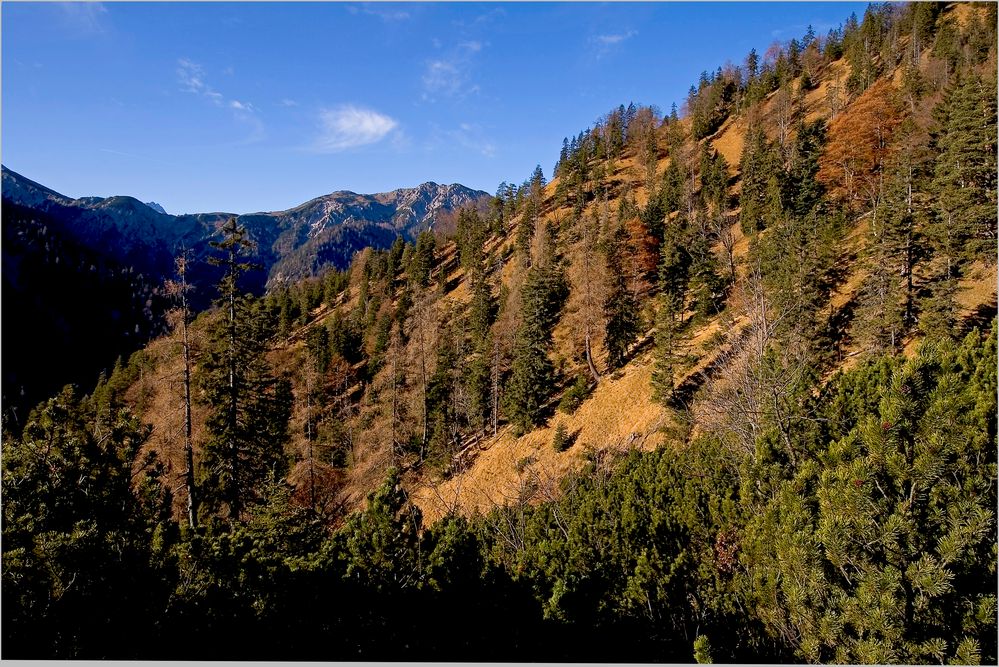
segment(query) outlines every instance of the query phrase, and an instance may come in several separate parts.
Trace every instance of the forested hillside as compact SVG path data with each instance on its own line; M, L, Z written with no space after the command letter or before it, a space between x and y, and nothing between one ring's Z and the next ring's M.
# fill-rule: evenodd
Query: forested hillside
M430 232L356 253L348 268L272 288L260 298L239 289L259 253L242 223L232 218L212 244L216 307L197 313L188 276L196 261L183 257L168 285L170 333L132 355L94 388L68 388L33 411L22 431L6 426L3 466L4 657L796 661L854 663L997 662L996 4L878 4L820 37L814 31L700 76L681 109L623 104L564 142L549 181L540 165L521 185L501 183L487 209L468 206Z
M165 331L163 282L173 276L177 255L188 257L189 306L200 311L210 306L221 272L209 261L212 241L231 214L215 213L169 215L156 206L127 196L68 198L2 166L4 225L3 283L9 297L3 310L13 319L39 324L43 334L24 328L8 331L3 348L7 351L2 383L4 417L13 428L20 429L30 408L68 383L92 386L101 371L110 372L117 357L126 357ZM286 284L333 269L345 269L359 248L388 248L398 235L410 239L439 221L445 226L459 207L481 205L489 195L455 184L425 183L418 187L371 195L337 191L285 211L235 216L255 244L254 261L261 269L242 275L241 288L260 296L268 285Z

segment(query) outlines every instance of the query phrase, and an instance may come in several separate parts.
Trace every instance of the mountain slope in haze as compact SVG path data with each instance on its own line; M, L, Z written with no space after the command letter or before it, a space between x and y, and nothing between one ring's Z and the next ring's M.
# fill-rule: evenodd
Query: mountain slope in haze
M169 215L156 203L147 204L128 196L70 198L2 167L4 314L7 322L21 322L23 329L8 328L4 339L3 395L7 406L23 412L68 382L90 386L101 369L109 370L118 355L128 355L161 330L163 309L156 292L175 273L175 259L183 247L190 253L188 280L194 287L191 304L197 310L208 306L220 271L205 262L219 228L233 213ZM330 268L346 268L355 252L366 247L387 248L398 235L409 240L458 208L482 202L488 195L459 185L428 184L368 196L340 190L285 211L235 216L257 247L254 259L264 270L248 273L242 287L257 294L270 286L311 276Z

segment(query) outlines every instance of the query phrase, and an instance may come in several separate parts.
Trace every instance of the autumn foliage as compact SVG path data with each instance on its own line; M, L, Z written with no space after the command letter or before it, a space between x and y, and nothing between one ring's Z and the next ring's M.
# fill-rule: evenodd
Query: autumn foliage
M883 172L894 151L893 138L904 117L904 109L897 99L897 92L889 80L881 79L869 88L844 112L834 118L829 126L827 147L820 161L819 180L826 185L832 195L852 203L860 201L869 202L872 209L879 199L882 191Z

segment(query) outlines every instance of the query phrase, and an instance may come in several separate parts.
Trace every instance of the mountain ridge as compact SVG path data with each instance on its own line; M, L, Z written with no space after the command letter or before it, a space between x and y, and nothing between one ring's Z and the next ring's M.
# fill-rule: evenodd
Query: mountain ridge
M385 193L359 194L341 190L322 195L282 211L238 214L219 212L172 215L129 195L69 197L3 166L1 170L4 213L4 286L31 318L60 333L49 342L51 364L44 387L25 382L30 369L19 367L18 355L9 354L3 382L3 395L25 409L67 382L92 383L101 369L110 369L115 357L113 344L95 346L95 340L115 341L124 356L161 331L162 317L153 306L164 282L174 277L176 256L185 251L191 261L187 279L194 287L191 305L196 311L208 306L220 272L206 262L221 225L234 216L257 247L254 259L264 270L251 272L241 286L255 294L333 269L345 269L356 252L366 247L387 248L399 236L410 241L462 206L479 205L490 195L458 184L423 183L413 188L400 188ZM68 280L57 286L45 280L44 275L64 270L71 256L82 272L95 273L99 284L115 285L103 298L104 316L52 317L70 301L86 302L94 298ZM15 345L42 354L32 336L26 336ZM70 357L92 357L87 364L70 363ZM84 351L100 350L90 356Z
M250 286L254 291L318 274L329 268L346 269L354 252L365 247L386 248L398 235L411 242L423 230L432 229L438 218L467 205L481 205L490 195L459 184L439 184L429 181L412 188L399 188L384 193L360 194L341 189L284 210L238 214L223 211L170 215L128 195L68 197L2 165L3 201L44 212L61 223L61 232L69 235L84 246L162 280L173 274L173 259L183 247L197 261L206 258L221 223L234 216L255 243L267 278Z

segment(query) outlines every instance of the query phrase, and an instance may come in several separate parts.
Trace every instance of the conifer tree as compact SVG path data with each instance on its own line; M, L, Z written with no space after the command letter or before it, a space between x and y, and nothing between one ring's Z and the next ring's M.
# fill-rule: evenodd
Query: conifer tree
M674 223L666 226L666 235L663 241L659 269L659 291L655 327L655 342L656 346L652 382L654 400L668 406L675 394L674 385L676 370L680 360L680 348L679 339L689 282L690 259L679 225Z
M423 232L418 236L413 255L408 267L410 282L419 287L428 287L432 270L434 266L436 243L432 232L428 230Z
M865 267L867 275L862 286L858 311L854 324L855 336L863 344L865 349L876 352L893 351L900 347L906 324L906 302L901 279L911 271L908 260L907 248L911 241L914 220L904 204L903 193L899 191L898 184L894 183L879 212L879 225L871 227L869 244L866 249Z
M608 353L608 362L611 367L620 367L624 363L629 349L639 333L639 322L638 303L628 284L628 279L625 273L624 251L625 231L619 223L607 242L607 248L605 253L608 279L608 290L603 304L605 323L605 343Z
M461 356L458 347L460 343L451 326L444 326L437 341L434 368L427 381L426 398L428 431L427 458L439 468L446 468L460 443L458 416L454 398L457 392L458 378L464 375Z
M788 171L783 184L783 198L789 211L798 216L805 216L818 205L824 193L824 188L817 178L819 167L819 160L825 141L826 130L824 121L820 119L810 123L803 123L799 126L792 150L792 157Z
M675 395L675 383L677 371L680 361L680 330L681 308L678 297L675 293L663 292L657 298L658 304L656 314L654 363L651 383L653 399L665 406L669 406Z
M755 126L748 134L743 150L740 165L742 183L739 202L741 207L740 224L745 234L752 234L765 228L765 216L767 197L767 185L770 178L776 174L779 168L775 152L767 140L761 126Z
M949 89L936 114L940 128L936 139L937 155L932 187L937 203L937 217L930 229L932 242L946 264L944 279L955 277L960 262L982 256L989 261L994 260L996 241L996 109L995 80L989 85L982 79L971 74L957 79Z
M554 367L548 355L549 339L540 328L538 313L525 312L523 322L517 331L514 346L511 376L505 390L506 414L519 433L525 433L539 422L543 406L554 389L556 380Z
M975 331L960 347L947 344L925 344L914 359L864 367L823 403L834 406L839 435L814 465L800 466L794 476L762 494L763 505L753 512L742 542L760 615L771 631L787 638L803 660L845 663L883 663L976 662L995 651L995 591L979 584L995 577L995 327L987 336Z
M718 272L718 263L711 246L711 241L706 226L699 225L694 234L689 246L690 266L690 289L692 300L692 309L700 315L709 317L717 314L722 304L726 288L725 281Z
M482 265L483 246L487 237L486 225L475 209L465 207L459 211L457 223L456 234L461 266L467 270L471 271Z
M185 472L185 483L187 495L187 516L189 528L196 529L200 498L198 493L194 460L192 405L192 348L189 331L190 313L188 293L193 288L187 281L188 266L190 259L187 250L183 250L175 262L179 281L168 283L168 290L179 302L179 312L182 352L184 367L183 379L184 397L184 450L186 467Z
M254 266L239 258L252 245L243 230L232 217L222 229L224 239L213 246L225 253L216 262L226 269L219 286L220 303L226 310L210 329L208 350L202 364L201 384L210 412L206 423L208 435L202 460L203 481L202 486L206 505L216 512L226 507L230 521L240 521L244 507L259 499L261 484L269 478L280 478L287 464L283 449L291 407L290 382L273 377L264 357L269 332L266 321L252 297L240 294L238 284L240 275Z
M172 576L169 569L156 567L160 556L173 546L175 524L169 517L171 498L165 487L165 468L152 453L141 455L151 429L119 405L94 405L67 388L32 411L21 434L15 437L5 431L2 474L4 655L74 659L111 655L148 656L149 644L137 638L149 636L164 607L171 588L163 585L163 578Z
M522 434L539 423L544 405L555 389L556 382L555 369L548 355L552 339L552 332L560 314L568 290L562 270L550 247L537 264L530 269L522 289L521 300L521 322L516 332L510 378L504 394L506 415Z
M658 272L659 293L670 295L674 300L675 312L682 315L683 309L685 305L689 279L690 258L687 250L683 232L679 225L680 218L666 226L666 234L660 249L660 260Z

